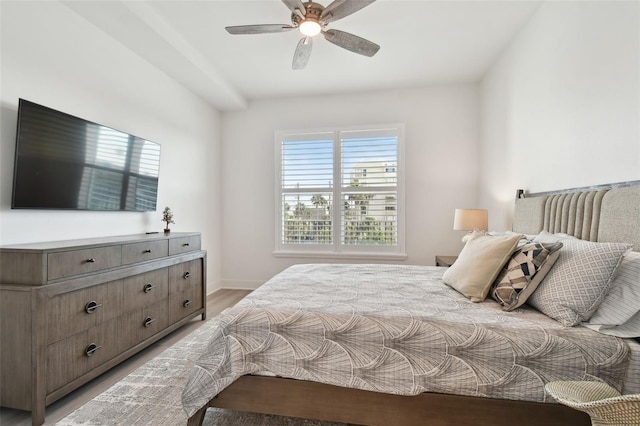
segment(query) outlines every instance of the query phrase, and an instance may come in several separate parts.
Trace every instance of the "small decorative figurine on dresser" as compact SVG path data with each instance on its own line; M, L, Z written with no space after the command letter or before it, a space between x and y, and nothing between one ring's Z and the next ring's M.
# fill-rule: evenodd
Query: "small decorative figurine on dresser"
M166 223L164 231L165 234L170 233L169 223L175 223L173 220L173 213L169 207L165 207L162 214L163 214L162 219L161 221L166 222Z

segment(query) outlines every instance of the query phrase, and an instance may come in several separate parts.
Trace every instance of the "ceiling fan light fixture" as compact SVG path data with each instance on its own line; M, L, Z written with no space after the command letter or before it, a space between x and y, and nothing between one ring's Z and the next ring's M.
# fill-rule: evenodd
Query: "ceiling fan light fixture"
M380 46L370 41L352 34L334 29L326 29L328 24L352 14L367 6L377 0L333 0L326 8L313 0L281 0L291 12L291 25L268 24L264 25L245 25L225 27L230 34L249 34L278 33L298 29L303 36L299 41L295 51L292 63L292 69L299 70L305 68L310 56L314 36L322 34L325 40L339 47L361 55L371 57L379 50Z
M310 19L304 19L299 25L299 29L302 34L309 37L313 37L321 32L321 25L317 21Z

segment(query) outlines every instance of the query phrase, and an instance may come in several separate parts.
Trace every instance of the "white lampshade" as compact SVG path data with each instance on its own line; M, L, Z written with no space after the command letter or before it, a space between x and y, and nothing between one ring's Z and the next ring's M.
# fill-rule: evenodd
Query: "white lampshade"
M488 226L488 211L485 209L455 209L454 224L453 230L463 230L467 231L480 230L487 230Z

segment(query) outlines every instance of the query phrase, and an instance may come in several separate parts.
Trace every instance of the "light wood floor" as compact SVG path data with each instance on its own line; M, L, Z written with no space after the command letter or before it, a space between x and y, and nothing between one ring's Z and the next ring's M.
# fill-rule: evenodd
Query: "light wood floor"
M45 415L45 426L54 424L96 396L104 391L143 364L154 357L203 324L199 316L179 329L83 386L47 407ZM226 308L234 305L241 299L251 292L250 291L238 290L224 290L219 290L208 296L207 301L207 318L212 318ZM0 408L0 426L31 426L30 412L4 408Z

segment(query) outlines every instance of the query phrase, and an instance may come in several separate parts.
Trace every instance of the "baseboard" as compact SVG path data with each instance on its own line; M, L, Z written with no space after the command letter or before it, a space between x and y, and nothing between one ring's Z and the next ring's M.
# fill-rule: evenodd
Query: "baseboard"
M223 280L221 284L221 288L225 289L244 290L254 290L260 287L265 281L241 280Z
M254 290L261 286L265 282L258 281L236 280L225 280L221 282L218 282L213 283L208 281L207 288L207 296L208 296L218 291L223 289L238 290Z
M206 292L207 296L211 295L212 294L221 289L222 289L221 283L219 281L213 282L209 281L208 280L206 289L207 288Z

